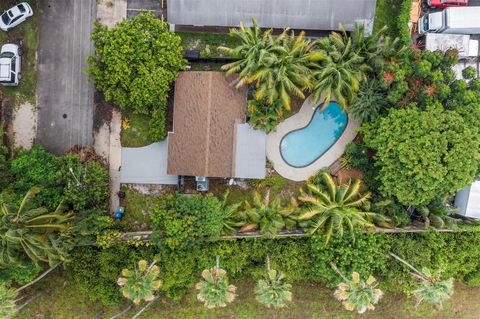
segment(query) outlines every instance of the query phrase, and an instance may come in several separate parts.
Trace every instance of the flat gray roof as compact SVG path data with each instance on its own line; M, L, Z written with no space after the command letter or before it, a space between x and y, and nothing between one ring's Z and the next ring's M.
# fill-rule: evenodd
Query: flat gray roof
M155 143L144 147L132 148L122 148L121 183L144 184L155 184L176 185L178 181L178 176L174 175L167 175L168 139L161 142Z
M236 178L248 178L261 179L265 178L266 154L266 136L265 132L251 128L248 124L236 124L235 130L236 134L235 156L234 169Z
M355 22L361 22L366 21L373 25L376 4L376 0L175 0L168 3L167 14L169 23L181 25L210 26L237 27L241 21L248 23L252 17L256 18L259 25L266 28L282 28L286 26L294 29L311 30L337 30L340 22L350 31Z

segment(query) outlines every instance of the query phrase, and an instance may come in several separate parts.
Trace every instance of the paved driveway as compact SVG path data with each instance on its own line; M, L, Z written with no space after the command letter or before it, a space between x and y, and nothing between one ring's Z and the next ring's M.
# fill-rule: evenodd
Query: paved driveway
M90 36L96 11L96 0L44 0L39 2L40 11L39 18L39 39L37 93L39 110L38 117L37 142L44 145L48 150L58 154L66 153L73 145L87 145L93 143L93 85L87 81L86 68L86 57L93 52Z

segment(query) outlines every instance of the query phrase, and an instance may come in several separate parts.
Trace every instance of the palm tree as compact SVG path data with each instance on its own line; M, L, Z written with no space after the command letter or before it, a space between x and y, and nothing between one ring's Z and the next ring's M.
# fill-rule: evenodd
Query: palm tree
M257 284L255 288L256 300L261 303L265 305L269 308L272 307L276 309L285 307L287 303L292 301L291 285L285 282L285 277L282 273L270 268L270 263L268 258L267 260L267 273L264 279L260 279Z
M374 50L374 43L378 42L376 35L372 40L363 36L364 28L357 25L351 38L340 24L341 33L333 32L329 37L316 42L319 53L327 56L314 65L313 78L315 82L313 90L313 101L318 102L323 95L324 98L323 103L324 107L334 98L345 109L355 99L355 95L359 88L361 83L366 80L366 73L373 69L367 65L366 60L374 57L377 53L377 49Z
M310 232L313 233L321 229L325 235L325 245L327 245L333 233L337 233L339 237L343 237L344 227L348 227L354 241L354 229L356 226L369 227L375 227L369 220L376 217L376 213L363 211L362 208L368 201L370 197L370 193L361 193L360 189L361 185L361 180L356 180L352 185L351 182L338 186L329 173L323 172L321 175L327 189L325 190L311 183L306 184L310 192L306 194L303 190L299 200L307 204L305 211L298 216L298 220L313 220L313 226Z
M18 258L19 254L26 254L34 263L44 262L48 262L50 266L55 265L64 260L67 254L65 246L59 241L61 233L70 229L70 222L73 218L73 212L64 213L63 203L53 212L49 212L45 207L35 208L31 208L32 202L36 195L40 192L40 188L34 187L27 192L20 205L17 209L14 205L2 202L1 207L0 237L2 241L0 248L0 266L15 265L21 266L21 258Z
M417 300L416 306L420 305L424 301L432 303L440 309L443 309L443 302L449 299L453 294L454 289L453 282L453 277L445 280L440 280L440 272L433 273L425 267L420 271L403 259L391 252L390 255L412 270L413 277L420 281L418 288L412 292Z
M281 100L284 107L290 111L291 95L305 99L304 90L311 88L311 73L309 66L312 60L318 60L325 57L318 52L314 55L311 51L313 45L310 40L306 40L304 32L302 32L296 37L293 31L289 34L286 28L274 41L278 44L273 46L272 54L272 58L264 61L266 62L252 75L252 79L256 82L255 91L255 98L258 100L266 100L267 104L271 104L277 100Z
M199 292L197 295L198 300L204 303L204 306L210 309L218 307L225 307L229 303L233 302L236 296L236 286L229 284L227 274L224 269L219 268L218 261L218 256L217 258L217 265L210 269L203 270L201 275L202 279L195 286Z
M387 95L380 88L378 81L370 81L363 84L360 90L354 103L350 105L349 109L349 113L356 119L363 122L371 122L381 114L381 112L386 111L388 106L388 102Z
M222 70L226 70L227 76L238 72L239 80L237 84L237 88L251 83L255 80L252 77L264 63L267 63L271 58L272 51L276 44L271 35L272 30L270 29L263 32L257 23L255 19L252 19L252 27L246 27L243 22L240 22L240 27L237 29L231 29L229 33L231 37L237 40L240 44L234 48L230 48L221 46L218 49L224 52L228 55L239 59L240 60L222 66Z
M347 310L352 311L356 311L361 314L368 310L374 310L375 306L383 295L383 292L377 288L378 284L376 280L373 276L369 276L366 281L361 280L359 273L353 271L351 279L346 278L338 269L335 265L332 264L332 268L341 276L344 281L338 284L334 294L335 298L340 301Z
M161 286L162 282L158 279L160 272L159 267L155 265L155 261L148 265L147 261L143 260L139 260L134 270L123 269L120 277L116 283L121 287L121 291L124 297L133 301L134 305L139 305L142 300L149 302L155 300L155 293Z
M241 219L246 221L246 223L240 230L240 232L254 231L255 230L260 229L261 233L267 236L273 236L284 228L291 229L295 228L297 223L293 215L295 212L298 205L292 197L291 203L287 207L283 207L281 197L276 196L272 201L270 197L270 191L268 190L262 198L260 193L256 191L253 196L253 206L247 201L245 201L245 210L240 212L239 216Z

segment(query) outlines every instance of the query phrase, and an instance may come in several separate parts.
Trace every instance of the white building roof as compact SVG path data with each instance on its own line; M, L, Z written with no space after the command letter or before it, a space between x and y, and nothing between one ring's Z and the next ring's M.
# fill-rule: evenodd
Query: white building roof
M455 206L459 208L458 214L466 216L480 219L480 181L476 181L470 186L464 188L458 192L455 198Z

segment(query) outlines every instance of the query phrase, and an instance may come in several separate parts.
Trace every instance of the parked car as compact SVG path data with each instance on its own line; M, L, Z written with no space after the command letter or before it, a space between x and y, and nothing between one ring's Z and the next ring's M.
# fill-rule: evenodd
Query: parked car
M469 0L427 0L427 2L428 6L433 7L449 7L464 6L468 6L468 4Z
M463 34L480 34L480 6L471 6L467 7L449 7L442 10L443 11L429 13L418 20L418 30L420 34L429 33Z
M6 44L1 47L0 54L0 84L4 86L14 86L18 85L21 78L21 50L18 45L14 44Z
M3 12L0 18L0 30L7 31L25 21L25 20L33 15L33 11L30 5L25 2L21 2L23 3L18 4L11 8Z

